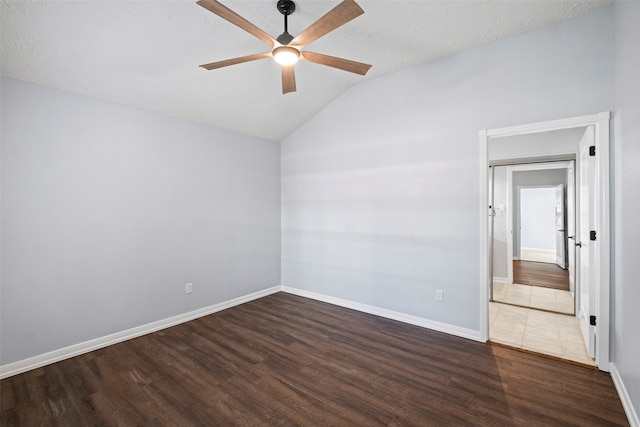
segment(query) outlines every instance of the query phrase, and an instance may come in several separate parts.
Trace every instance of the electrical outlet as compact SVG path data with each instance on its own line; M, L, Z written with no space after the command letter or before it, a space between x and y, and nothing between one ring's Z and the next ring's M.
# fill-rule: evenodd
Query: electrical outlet
M436 290L436 294L435 297L436 301L443 301L443 290Z
M189 294L192 293L192 283L189 283L185 284L185 294Z

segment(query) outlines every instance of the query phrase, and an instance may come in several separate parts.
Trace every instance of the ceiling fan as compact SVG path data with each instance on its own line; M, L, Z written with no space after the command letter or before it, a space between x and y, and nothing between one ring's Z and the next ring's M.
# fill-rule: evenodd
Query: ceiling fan
M287 22L287 17L295 11L295 3L291 0L278 0L277 8L284 16L284 32L275 39L253 24L216 0L198 0L197 4L246 31L266 43L271 51L200 65L200 67L210 70L251 61L272 57L281 65L282 82L283 94L296 91L294 64L300 59L358 74L365 75L371 67L371 65L332 56L301 50L307 45L364 13L361 7L353 0L344 0L339 4L295 37L288 33Z

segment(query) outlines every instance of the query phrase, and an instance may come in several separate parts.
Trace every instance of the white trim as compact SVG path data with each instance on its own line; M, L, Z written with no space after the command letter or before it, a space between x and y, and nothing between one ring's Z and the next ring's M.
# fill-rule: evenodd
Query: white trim
M565 162L575 160L576 156L575 151L570 153L561 153L546 155L534 155L516 158L510 157L496 157L491 159L490 164L492 166L503 166L523 164L529 164L561 162Z
M543 170L560 169L567 169L571 167L571 161L557 161L553 162L548 162L529 164L513 165L511 167L514 172L531 171Z
M615 387L617 391L631 427L640 427L640 420L629 395L615 363L613 362L609 363L611 377L613 381Z
M477 331L369 305L330 296L287 286L277 286L206 307L151 323L81 343L9 364L0 366L0 379L6 378L115 344L218 312L257 299L282 291L291 294L382 317L476 341L487 342L482 336L482 331ZM640 427L640 421L623 381L615 364L612 362L608 364L613 382L630 423L631 427ZM507 280L497 277L493 280Z
M487 148L488 136L486 129L479 132L480 142L480 154L479 159L480 177L479 181L480 185L480 196L479 200L480 206L480 234L479 238L480 252L480 263L479 267L480 279L480 308L479 312L480 318L480 341L485 342L489 340L489 268L489 255L490 245L488 233L490 216L489 207L487 203L488 196L489 172L488 152Z
M597 269L597 279L599 288L597 317L596 364L601 371L609 371L610 323L610 231L610 223L609 176L610 172L609 157L609 121L612 114L608 111L590 115L521 125L495 129L479 130L480 144L480 262L479 270L481 283L480 296L480 335L488 338L489 332L488 305L489 305L488 292L489 279L487 275L488 259L488 230L486 214L488 170L489 166L488 153L488 138L520 135L580 127L595 126L595 136L597 171L597 193L599 208L597 223L598 241L597 247L599 262Z
M500 277L494 276L493 279L494 282L498 282L508 284L510 284L509 279L504 277Z
M260 298L280 291L280 285L270 288L189 312L164 319L77 344L12 363L0 366L0 379L2 379L86 353L153 332L180 324Z
M286 286L282 286L282 291L288 293L299 296L370 314L414 325L433 330L476 341L482 341L479 331L469 329L416 316L352 301L334 297L314 292Z
M533 123L508 127L484 130L479 132L485 132L486 137L496 137L513 136L551 131L588 126L604 120L608 121L610 118L610 112L607 111L590 115Z
M611 231L610 222L610 159L609 155L610 147L610 126L609 122L610 114L602 113L595 125L595 137L597 172L596 181L598 183L597 196L599 212L597 214L597 241L596 250L599 261L598 266L598 275L597 279L599 292L597 305L596 348L596 363L601 370L609 372L610 360L609 356L610 348L610 236Z

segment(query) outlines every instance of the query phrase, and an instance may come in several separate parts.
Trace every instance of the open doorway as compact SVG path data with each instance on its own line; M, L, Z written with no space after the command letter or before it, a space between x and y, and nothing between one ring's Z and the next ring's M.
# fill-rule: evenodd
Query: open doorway
M564 183L553 186L542 185L518 186L518 202L515 209L519 212L520 224L519 228L520 234L519 239L520 261L553 264L557 264L561 269L566 269L564 252L565 248L564 235L558 237L558 233L564 234L565 226L564 206L565 202L564 193Z
M480 131L481 151L484 155L481 166L481 201L484 214L481 219L481 273L483 278L481 292L481 319L483 326L481 332L483 339L493 340L493 331L489 326L500 317L507 318L504 324L511 334L512 341L508 345L571 360L576 360L564 351L569 343L579 343L587 361L605 371L609 369L609 207L608 191L609 181L609 112L592 115L492 130ZM497 287L493 277L500 277L494 262L494 219L500 215L504 204L494 199L493 179L499 166L516 167L560 161L573 162L571 167L566 169L568 180L575 179L572 190L564 186L565 198L575 201L564 206L575 211L563 213L568 217L574 216L577 220L572 226L565 221L565 229L557 227L556 232L563 234L564 250L556 245L556 263L571 270L570 289L575 298L574 315L550 313L529 307L518 307L493 301ZM522 252L523 245L513 243L514 226L512 222L510 239L504 239L514 245L506 249L509 253ZM507 283L513 284L513 265L507 261L505 278ZM556 326L554 331L547 330L543 323L544 316L556 316L552 323ZM511 203L514 203L516 189L511 187ZM520 261L521 253L515 258Z
M492 166L493 221L492 232L493 282L491 301L570 315L575 314L575 294L570 284L574 282L574 265L568 263L576 248L569 242L573 237L568 231L574 229L575 201L573 197L573 182L574 160L564 161Z

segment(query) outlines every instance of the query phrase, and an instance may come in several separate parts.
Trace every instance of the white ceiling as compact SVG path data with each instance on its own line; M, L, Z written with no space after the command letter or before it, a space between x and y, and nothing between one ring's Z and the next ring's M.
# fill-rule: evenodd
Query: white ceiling
M372 68L365 77L303 61L296 65L297 92L282 96L279 67L270 58L211 71L198 68L200 64L266 51L267 46L254 37L197 5L194 0L166 1L145 0L141 1L10 1L2 0L1 67L2 75L212 125L246 134L280 141L353 85L422 63L578 16L609 5L610 0L466 1L405 1L357 0L366 13L311 44L308 50L372 64ZM276 0L220 0L227 6L275 37L283 31L283 17L275 8ZM296 0L296 12L289 17L289 32L296 35L340 1Z

